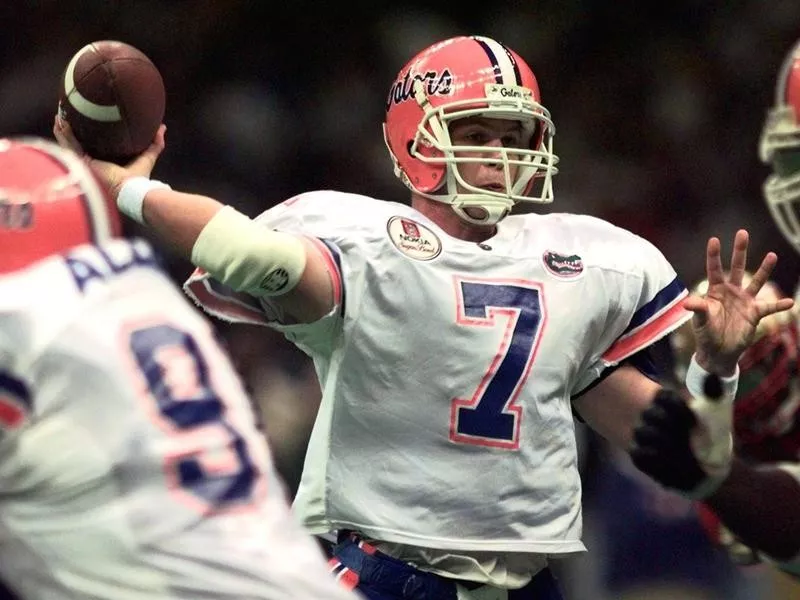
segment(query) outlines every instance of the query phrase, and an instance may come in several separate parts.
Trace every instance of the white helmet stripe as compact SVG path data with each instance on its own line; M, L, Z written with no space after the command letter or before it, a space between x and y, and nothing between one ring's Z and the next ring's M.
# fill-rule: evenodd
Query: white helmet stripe
M64 89L70 103L78 112L86 117L96 121L107 122L115 122L120 121L122 117L118 105L101 105L93 102L84 97L77 89L74 78L74 73L76 65L80 57L86 52L90 51L97 52L93 44L89 44L77 52L69 63L65 71L64 78Z
M495 68L497 75L497 83L508 85L521 85L518 68L510 53L502 44L488 37L474 36L473 39L481 45Z

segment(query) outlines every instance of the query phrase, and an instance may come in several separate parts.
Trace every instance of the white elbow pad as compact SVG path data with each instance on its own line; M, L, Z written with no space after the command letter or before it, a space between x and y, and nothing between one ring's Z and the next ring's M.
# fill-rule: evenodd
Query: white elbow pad
M225 206L206 224L194 244L191 257L193 263L206 271L214 278L237 291L244 292L254 296L278 296L286 293L295 287L302 276L306 262L306 248L297 236L264 228L230 206Z

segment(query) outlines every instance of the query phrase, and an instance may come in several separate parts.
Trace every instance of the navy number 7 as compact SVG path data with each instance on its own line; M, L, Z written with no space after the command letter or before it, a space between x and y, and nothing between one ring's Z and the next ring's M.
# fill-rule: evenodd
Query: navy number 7
M514 403L526 380L533 361L545 316L540 284L518 280L511 282L456 279L456 290L458 297L458 324L466 326L494 327L505 326L505 333L499 348L471 399L454 398L451 405L450 438L453 442L511 449L518 449L520 424L522 409Z
M225 404L212 387L209 365L195 339L188 333L170 325L160 324L134 330L130 336L130 348L138 366L145 378L150 396L155 399L164 428L174 436L174 450L167 458L167 470L180 493L187 494L193 506L206 513L242 505L251 500L256 479L256 469L248 454L245 440L225 418ZM207 435L197 436L198 431Z

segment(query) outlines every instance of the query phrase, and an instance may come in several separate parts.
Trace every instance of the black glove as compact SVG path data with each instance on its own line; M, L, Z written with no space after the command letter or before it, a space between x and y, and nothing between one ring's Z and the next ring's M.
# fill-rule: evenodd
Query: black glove
M630 453L634 465L640 470L665 487L674 489L690 497L703 497L717 486L710 485L709 476L704 470L693 452L690 440L690 435L697 422L695 415L680 395L675 391L662 388L657 394L651 406L643 412L640 425L634 430L633 441ZM722 393L721 383L717 377L711 376L705 383L705 396L710 399L718 399Z
M695 416L682 398L672 390L660 389L651 405L642 413L641 422L634 431L630 455L635 466L665 487L688 492L698 487L707 477L694 455L690 445L690 431L696 424Z

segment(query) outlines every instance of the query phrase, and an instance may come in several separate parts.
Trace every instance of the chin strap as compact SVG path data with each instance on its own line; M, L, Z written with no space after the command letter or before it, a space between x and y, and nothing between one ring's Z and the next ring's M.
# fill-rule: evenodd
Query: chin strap
M507 216L510 211L507 205L488 203L486 204L474 205L452 204L451 206L455 213L463 220L471 224L488 226L497 224L501 220ZM465 211L471 208L484 212L486 217L482 219L474 218Z

